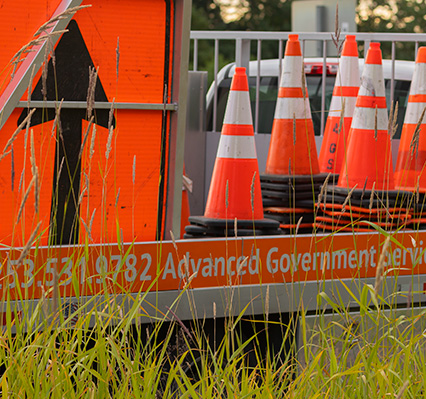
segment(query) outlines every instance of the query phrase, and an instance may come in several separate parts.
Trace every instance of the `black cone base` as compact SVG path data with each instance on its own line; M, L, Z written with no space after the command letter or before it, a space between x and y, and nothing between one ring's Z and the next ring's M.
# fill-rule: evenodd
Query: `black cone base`
M190 225L185 227L184 239L195 238L220 237L263 236L283 234L279 228L280 223L278 221L270 219L250 220L220 219L207 218L203 216L190 216L189 219Z

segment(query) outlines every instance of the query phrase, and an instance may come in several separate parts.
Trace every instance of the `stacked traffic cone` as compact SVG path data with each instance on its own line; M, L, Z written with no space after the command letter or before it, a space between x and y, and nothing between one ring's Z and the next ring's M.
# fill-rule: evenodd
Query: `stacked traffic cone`
M395 181L396 187L402 190L407 190L416 193L413 203L412 210L412 226L416 229L422 229L426 228L426 209L425 205L426 195L426 120L425 116L426 100L426 47L420 47L418 51L409 95L401 137L398 154L395 172Z
M330 230L340 230L363 231L374 227L366 223L359 224L353 222L363 222L367 220L390 230L406 224L410 217L406 208L406 204L410 197L407 192L395 191L391 147L391 142L388 130L388 122L380 45L379 43L371 43L367 55L349 136L347 151L337 185L323 188L324 193L327 189L327 200L317 205L319 213L315 223L315 227Z
M272 217L280 221L282 230L286 233L295 231L297 226L300 232L312 232L313 212L313 204L326 175L320 175L312 118L307 89L305 84L304 65L298 35L291 34L287 42L272 130L269 150L265 172L261 177L262 194L266 217Z
M232 81L221 134L204 216L189 216L190 225L186 226L184 238L254 235L267 235L280 234L279 223L271 219L264 219L257 157L256 153L248 84L245 68L237 67Z
M338 174L342 168L347 142L357 98L360 83L357 42L354 35L347 35L343 46L331 102L322 144L319 156L319 163L320 171L326 173Z

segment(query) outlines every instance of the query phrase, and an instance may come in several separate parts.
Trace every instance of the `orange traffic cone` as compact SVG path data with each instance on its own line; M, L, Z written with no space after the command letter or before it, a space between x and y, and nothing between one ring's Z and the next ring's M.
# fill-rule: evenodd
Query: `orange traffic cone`
M343 165L339 178L337 186L344 188L352 188L356 186L360 189L364 188L368 190L375 186L376 190L394 190L394 181L390 138L388 132L388 119L385 94L380 43L371 43L367 55L362 76L362 82L356 102L356 106L349 135L346 160Z
M237 67L232 81L221 134L204 216L189 216L190 225L185 228L185 238L193 238L207 236L223 236L227 234L250 235L279 234L279 222L264 218L259 172L255 144L248 84L245 68ZM237 227L237 231L231 230Z
M304 78L304 65L298 35L291 34L287 42L283 66L273 124L265 174L278 175L311 175L319 173L319 167L309 100Z
M358 54L357 43L354 35L347 35L343 47L338 69L327 121L319 157L319 163L320 171L324 173L339 173L342 167L345 152L347 144L347 140L351 125L360 83L359 74ZM343 116L343 122L340 121Z
M244 68L237 67L232 82L225 114L223 126L205 210L205 217L225 219L260 219L264 218L257 157L256 152L249 94L248 83Z
M426 47L420 47L418 51L405 116L401 137L398 154L395 172L395 184L398 189L416 191L418 186L419 192L426 193L426 172L424 172L426 161L426 122L423 113L426 106ZM415 133L417 137L413 137L418 123L421 117L424 117L419 126L420 130Z

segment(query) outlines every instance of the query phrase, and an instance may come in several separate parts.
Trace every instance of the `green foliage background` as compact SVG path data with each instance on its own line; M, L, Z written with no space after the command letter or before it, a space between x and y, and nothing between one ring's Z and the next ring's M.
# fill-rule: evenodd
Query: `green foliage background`
M237 2L230 0L192 0L192 30L283 31L291 31L291 5L293 0L242 0ZM356 9L356 19L358 32L381 32L422 33L426 31L426 0L360 0ZM208 70L210 77L213 72L214 44L213 40L209 42L204 41L199 43L198 70ZM221 42L219 68L234 60L234 43ZM412 60L414 52L414 44L408 44L396 43L398 58ZM265 42L262 46L262 58L276 58L278 53L276 44ZM382 47L384 56L390 54L391 43L385 43ZM230 21L228 11L233 10L234 19ZM252 54L256 54L256 43L252 43Z

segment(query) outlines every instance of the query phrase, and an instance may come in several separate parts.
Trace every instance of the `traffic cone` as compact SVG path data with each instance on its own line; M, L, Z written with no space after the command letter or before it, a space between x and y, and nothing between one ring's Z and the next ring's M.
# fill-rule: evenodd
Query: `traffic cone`
M280 234L278 221L264 218L259 172L255 144L248 84L245 68L237 67L232 81L225 113L223 126L210 186L204 216L189 216L190 225L185 228L186 233L185 237L220 236L227 234L251 235L256 234ZM237 232L233 231L237 225Z
M346 159L342 167L337 186L344 188L352 188L356 186L360 189L372 189L374 184L377 190L394 190L394 180L390 137L388 133L388 120L382 64L382 58L380 43L371 43L367 55L362 76L362 81L357 100L349 136Z
M344 43L340 60L331 102L322 144L319 156L319 167L321 172L328 173L338 174L342 167L345 152L347 144L347 140L350 129L360 83L357 42L354 35L347 35Z
M319 167L312 118L307 89L305 84L303 59L298 35L290 34L287 43L283 63L283 67L274 118L268 155L266 165L265 174L280 175L314 175L319 173Z
M371 43L367 55L349 135L347 150L337 185L330 187L332 202L332 206L341 204L343 208L362 214L354 221L353 216L335 215L327 214L326 208L317 203L318 215L314 224L317 229L340 231L351 229L355 231L363 231L372 227L364 225L371 222L389 230L407 227L411 219L404 216L407 212L407 206L410 202L412 197L411 193L395 191L390 137L388 131L388 122L380 45L379 43ZM387 212L372 213L373 208L381 209L388 208ZM391 214L390 208L395 208L397 214Z
M280 225L283 233L295 234L301 231L312 230L313 210L315 199L321 185L325 179L325 175L320 175L313 125L304 71L304 64L298 35L290 34L287 42L273 124L269 149L265 171L261 176L263 203L268 210L267 216L281 221ZM288 217L283 215L290 215L290 219Z
M420 47L418 51L408 100L398 153L397 161L394 175L396 187L401 190L418 191L422 193L426 193L426 172L424 171L426 163L426 118L422 114L426 106L426 47ZM414 138L414 134L419 121L421 122ZM423 120L419 120L423 116Z

